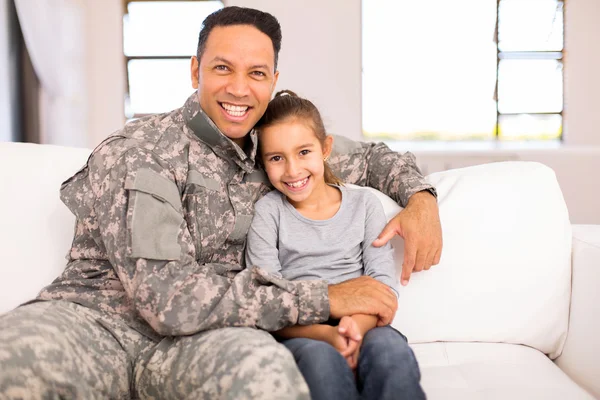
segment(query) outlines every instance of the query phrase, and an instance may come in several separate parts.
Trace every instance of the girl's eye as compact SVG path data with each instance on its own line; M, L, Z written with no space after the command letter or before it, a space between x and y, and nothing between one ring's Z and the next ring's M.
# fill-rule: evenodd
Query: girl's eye
M302 156L309 154L310 152L311 151L306 149L301 151L300 150L300 155L304 155Z
M281 156L274 156L270 158L269 161L273 162L277 162L281 160Z

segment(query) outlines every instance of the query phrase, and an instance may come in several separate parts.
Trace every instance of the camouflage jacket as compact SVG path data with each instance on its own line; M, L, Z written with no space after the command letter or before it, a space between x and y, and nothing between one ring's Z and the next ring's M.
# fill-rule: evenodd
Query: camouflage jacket
M195 92L182 107L173 111L136 120L110 136L93 151L86 165L61 186L61 199L76 216L74 239L67 257L68 263L62 275L40 293L38 299L64 299L123 318L130 326L151 337L186 335L227 326L250 326L272 331L289 325L318 323L329 319L328 287L324 281L285 281L257 267L244 269L244 244L256 201L272 189L265 173L255 162L257 147L256 133L251 132L247 147L243 150L222 134L201 109ZM405 205L412 193L422 190L434 190L422 177L411 154L399 155L382 144L358 143L338 136L335 153L330 160L334 170L345 182L373 186Z

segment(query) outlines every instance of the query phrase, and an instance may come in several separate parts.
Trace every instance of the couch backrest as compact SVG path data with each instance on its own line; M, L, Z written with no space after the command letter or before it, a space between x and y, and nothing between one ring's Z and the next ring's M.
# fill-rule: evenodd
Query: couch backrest
M430 175L428 179L437 187L444 239L444 248L441 263L428 272L413 274L409 286L401 288L398 314L392 324L406 334L412 343L439 341L516 343L531 346L555 357L560 352L567 331L570 294L570 273L571 227L562 194L552 170L538 163L505 162L447 171ZM0 313L34 297L41 288L49 283L65 268L65 257L72 240L74 217L59 199L59 185L84 165L90 150L45 145L0 143L0 188L2 195L0 215ZM389 218L401 210L392 200L376 191ZM399 267L403 256L403 242L399 238L394 240Z
M66 265L65 257L72 241L75 218L59 199L59 185L85 164L90 150L55 146L18 143L0 143L0 234L0 314L34 297L42 287L52 282L62 271Z
M440 264L427 272L413 274L408 286L401 288L398 311L393 325L405 333L411 343L441 341L470 342L474 341L522 344L533 347L553 357L559 355L567 333L570 298L571 256L571 227L565 202L553 170L541 164L530 162L502 162L446 171L429 175L428 179L438 190L444 245ZM401 209L390 200L380 195L389 218ZM395 241L397 259L401 265L403 255L403 241L399 239Z

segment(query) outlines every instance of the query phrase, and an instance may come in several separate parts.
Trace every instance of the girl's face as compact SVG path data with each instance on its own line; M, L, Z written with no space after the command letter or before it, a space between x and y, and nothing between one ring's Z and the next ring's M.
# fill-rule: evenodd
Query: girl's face
M283 193L293 205L310 198L313 193L317 194L325 188L324 173L324 158L330 155L333 138L327 135L323 146L309 125L297 120L287 120L262 129L259 138L262 158L270 181L276 189Z

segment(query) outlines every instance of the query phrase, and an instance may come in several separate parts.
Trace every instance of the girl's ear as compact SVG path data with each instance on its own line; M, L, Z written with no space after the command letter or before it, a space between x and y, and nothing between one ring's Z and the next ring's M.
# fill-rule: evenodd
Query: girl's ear
M328 134L325 138L323 146L323 158L325 159L329 158L333 148L333 144L334 140L333 136L329 135Z

